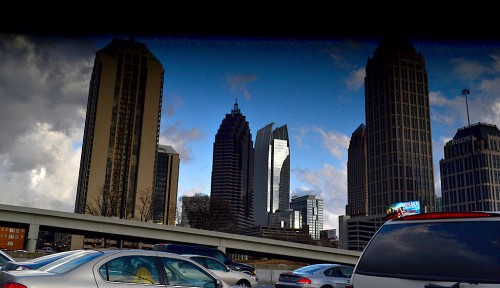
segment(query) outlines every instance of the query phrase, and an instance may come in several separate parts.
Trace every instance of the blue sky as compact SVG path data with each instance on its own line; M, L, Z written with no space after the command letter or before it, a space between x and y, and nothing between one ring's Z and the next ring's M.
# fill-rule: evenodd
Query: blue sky
M338 216L344 214L347 201L347 150L351 134L364 120L364 84L365 66L378 44L379 38L342 37L334 38L309 38L161 37L145 36L139 38L163 64L165 71L160 143L172 146L181 156L179 196L200 193L209 194L213 143L216 132L226 113L230 113L236 98L242 113L247 117L254 140L259 129L272 122L279 126L286 124L289 130L291 155L291 195L313 194L325 201L325 229L338 228ZM88 91L95 52L109 43L113 37L128 38L121 35L80 35L73 37L13 34L0 34L0 140L0 186L2 190L1 203L73 212ZM459 39L414 39L408 39L424 57L428 74L431 105L432 131L436 194L440 196L439 161L442 157L444 143L453 137L457 129L467 125L466 105L460 90L467 88L471 123L484 122L497 125L500 121L500 42Z

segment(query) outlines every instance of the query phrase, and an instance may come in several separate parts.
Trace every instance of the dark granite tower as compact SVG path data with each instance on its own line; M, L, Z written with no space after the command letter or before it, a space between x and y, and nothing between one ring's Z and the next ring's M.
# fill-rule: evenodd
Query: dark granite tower
M253 225L253 212L254 152L253 143L248 121L246 121L246 117L241 113L237 103L235 103L231 113L226 115L221 124L215 137L213 156L211 184L211 192L210 207L213 217L214 230L232 233L243 233L244 229Z

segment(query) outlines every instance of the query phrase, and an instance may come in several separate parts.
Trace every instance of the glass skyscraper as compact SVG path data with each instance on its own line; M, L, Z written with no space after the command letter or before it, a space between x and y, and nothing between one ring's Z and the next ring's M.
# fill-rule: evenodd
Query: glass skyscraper
M309 231L309 233L313 239L318 240L320 239L320 231L323 230L324 213L323 212L323 199L319 199L314 195L304 195L306 196L295 197L291 200L290 204L290 208L296 211L300 211L302 218L302 224L304 228L307 224Z
M368 181L368 205L369 215L385 214L387 205L398 202L420 201L420 212L430 212L435 210L435 201L430 110L427 73L423 56L406 40L398 37L388 37L383 39L372 56L367 62L365 82L365 102L367 145Z
M254 174L255 178L254 207L254 221L256 225L271 225L269 220L270 214L279 211L284 211L290 208L290 150L287 126L284 125L273 130L274 123L271 123L257 131L255 143L255 159Z
M226 115L221 124L215 137L212 168L210 207L213 216L214 230L232 233L242 233L245 229L253 224L254 151L252 138L248 121L235 103L231 113Z

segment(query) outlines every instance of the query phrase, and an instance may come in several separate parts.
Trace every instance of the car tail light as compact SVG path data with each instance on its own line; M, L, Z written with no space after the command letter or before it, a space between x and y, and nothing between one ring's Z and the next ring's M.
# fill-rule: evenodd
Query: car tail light
M18 283L5 283L0 287L3 288L27 288L26 286Z
M354 286L349 284L348 284L344 287L347 288L354 288Z
M301 278L301 279L296 282L298 283L307 284L311 284L311 280L307 278Z

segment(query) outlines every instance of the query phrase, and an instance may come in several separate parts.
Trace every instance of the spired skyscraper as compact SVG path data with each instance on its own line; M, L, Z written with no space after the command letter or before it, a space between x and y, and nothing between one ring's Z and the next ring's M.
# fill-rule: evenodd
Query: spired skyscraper
M255 156L254 175L255 179L254 200L254 219L255 225L270 225L269 219L270 214L279 211L284 211L290 208L290 150L287 126L285 125L273 130L274 123L271 123L257 131L255 143Z
M373 215L386 213L386 205L397 202L420 201L420 212L426 212L435 211L435 201L430 110L427 73L423 56L406 40L398 37L382 39L372 58L368 60L366 68L365 87L365 104L367 140L368 186L368 207L369 215Z
M252 137L250 130L249 123L238 107L236 102L230 114L226 114L215 136L212 167L210 208L214 217L213 222L214 230L232 233L243 233L244 229L253 225L254 159L254 151Z
M96 53L90 84L80 166L75 208L75 213L82 213L129 219L140 219L145 207L141 207L140 196L145 193L153 193L157 152L159 142L160 120L163 89L164 69L159 61L144 44L131 40L113 39L108 45Z

